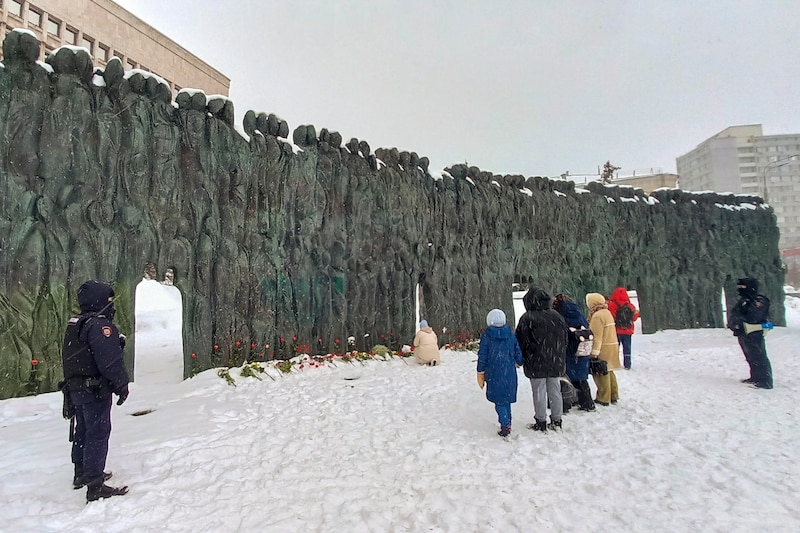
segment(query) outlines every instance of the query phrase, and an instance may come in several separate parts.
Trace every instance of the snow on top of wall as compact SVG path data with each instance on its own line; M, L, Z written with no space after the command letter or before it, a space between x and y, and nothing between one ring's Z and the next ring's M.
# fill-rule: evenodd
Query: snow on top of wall
M605 197L607 203L616 203L616 202L613 198L606 196Z
M491 183L499 188L501 188L501 184L495 180L492 180Z
M715 206L719 208L724 209L731 211L750 210L754 210L758 208L757 206L751 203L744 203L737 205L729 205L725 204L715 203Z
M52 66L42 61L37 60L36 63L38 65L48 72L48 73L53 74L54 72Z
M183 88L179 90L178 94L182 93L186 93L192 96L199 93L205 94L203 90L199 89L191 88Z
M625 202L631 202L635 203L639 201L639 198L637 197L632 198L626 197L622 197L621 196L620 201Z
M153 78L159 83L169 87L168 82L163 78L155 74L138 68L135 68L125 72L124 77L125 79L129 79L132 75L136 74L140 74L146 78Z
M575 187L575 192L579 194L584 194L591 193L591 191L587 189L583 188Z
M220 94L210 94L212 95L207 95L207 98L209 101L213 99L221 99L227 102L232 102L232 100L228 97L224 95Z
M74 45L64 44L55 49L47 55L52 56L59 52L62 49L70 50L74 53L78 53L79 51L83 51L87 53L87 55L91 56L90 50L85 47L78 46Z
M15 28L11 31L22 33L30 35L34 37L38 40L38 38L34 32L25 28Z
M467 181L474 186L475 186L475 182L469 177L465 177L466 181Z
M518 190L520 191L520 192L529 196L530 197L534 196L533 195L532 191L529 188L525 187Z
M556 190L553 190L554 194L559 197L565 197L568 196L564 193L560 191Z

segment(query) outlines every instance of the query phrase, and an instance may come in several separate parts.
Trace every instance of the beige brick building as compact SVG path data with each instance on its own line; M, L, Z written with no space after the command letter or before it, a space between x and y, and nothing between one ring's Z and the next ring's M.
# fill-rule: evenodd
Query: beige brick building
M653 173L651 174L636 175L618 178L613 180L611 184L620 185L625 185L643 189L646 194L650 194L655 190L661 188L679 188L678 175L669 173Z
M90 51L95 67L104 67L108 60L115 56L121 58L125 70L140 69L155 74L166 80L174 94L182 88L202 89L206 94L218 94L229 96L230 79L214 68L140 19L110 0L0 0L0 35L4 38L6 34L15 28L25 28L33 32L43 44L42 58L62 45L81 46Z

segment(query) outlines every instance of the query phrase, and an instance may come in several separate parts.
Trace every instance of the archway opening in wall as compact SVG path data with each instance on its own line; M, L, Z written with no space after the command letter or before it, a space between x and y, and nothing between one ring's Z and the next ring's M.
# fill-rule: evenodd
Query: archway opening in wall
M134 314L135 347L134 362L134 380L137 386L172 384L181 382L184 378L184 361L182 335L183 302L180 290L174 285L179 271L173 266L167 268L160 282L157 278L154 264L148 262L143 279L136 286Z
M415 330L419 329L419 322L423 319L428 319L429 321L427 302L431 301L430 288L426 281L426 276L423 272L419 277L415 286L414 292L415 304L415 319L414 328Z

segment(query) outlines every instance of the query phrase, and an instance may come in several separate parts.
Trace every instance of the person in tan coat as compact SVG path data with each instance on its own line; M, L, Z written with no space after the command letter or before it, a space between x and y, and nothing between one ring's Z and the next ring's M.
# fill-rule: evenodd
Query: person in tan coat
M426 320L420 322L420 328L415 337L413 344L413 352L415 359L419 364L424 365L436 366L440 364L440 356L437 336Z
M616 404L619 396L618 384L614 372L622 368L619 355L619 348L614 317L609 310L604 296L598 293L588 293L586 297L586 304L589 311L589 322L593 337L593 343L590 357L594 359L598 358L607 362L609 372L605 375L592 374L597 390L595 402L606 407L609 403Z

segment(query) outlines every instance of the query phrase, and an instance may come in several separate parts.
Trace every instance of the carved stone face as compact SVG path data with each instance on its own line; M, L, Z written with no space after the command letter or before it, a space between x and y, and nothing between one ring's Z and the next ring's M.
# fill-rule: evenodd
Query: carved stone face
M145 267L144 274L143 273L144 279L151 280L155 280L157 276L156 266L153 262L148 262Z
M172 268L168 268L165 272L165 276L164 283L166 285L173 285L174 281L174 271Z

